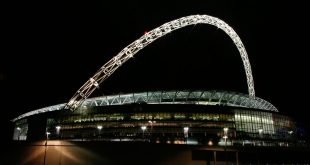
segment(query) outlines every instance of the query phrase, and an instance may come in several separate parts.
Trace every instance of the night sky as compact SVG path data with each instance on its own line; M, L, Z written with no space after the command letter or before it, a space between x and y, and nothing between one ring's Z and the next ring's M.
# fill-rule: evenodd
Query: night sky
M264 99L272 103L283 113L293 116L305 126L310 125L306 118L309 108L307 104L309 87L308 72L309 39L307 10L303 9L304 4L299 4L295 2L265 2L253 0L243 2L208 0L184 2L176 1L166 5L165 1L135 2L116 1L110 2L104 0L89 2L59 2L49 1L27 2L12 2L4 6L4 18L2 22L3 46L0 63L0 85L3 121L6 125L10 124L10 120L19 115L32 110L61 103L67 102L80 87L104 64L126 46L147 32L169 21L185 16L196 14L205 14L220 18L231 26L237 32L244 44L250 60L255 84L256 96ZM126 63L102 84L100 89L93 93L91 97L102 95L144 91L185 89L223 90L247 93L246 77L239 53L230 38L222 31L210 25L203 25L199 24L178 30L159 39L142 50Z

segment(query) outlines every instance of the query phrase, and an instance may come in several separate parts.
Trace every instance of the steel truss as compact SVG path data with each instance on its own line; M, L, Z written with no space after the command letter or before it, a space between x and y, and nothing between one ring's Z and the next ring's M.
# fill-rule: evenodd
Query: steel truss
M222 30L232 39L238 50L242 59L246 75L249 95L250 97L255 98L254 83L250 64L247 53L243 44L240 38L234 30L226 23L218 18L207 15L191 15L174 20L166 23L150 31L127 46L122 50L115 56L105 64L78 90L64 107L66 109L74 110L82 104L84 100L88 98L93 91L117 69L128 60L133 57L136 53L157 39L173 31L190 25L201 24L207 24L215 26Z
M224 91L201 91L154 91L138 93L133 93L113 95L90 98L86 99L82 104L81 109L85 108L89 108L99 106L104 106L123 105L136 103L138 104L142 103L151 104L188 104L211 105L219 105L231 107L240 107L252 109L257 109L274 112L278 112L278 109L273 105L267 101L258 97L253 98L248 95L234 92ZM21 115L16 118L12 120L13 122L30 116L48 112L53 111L63 110L65 104L59 104L31 111ZM78 109L76 112L79 113Z

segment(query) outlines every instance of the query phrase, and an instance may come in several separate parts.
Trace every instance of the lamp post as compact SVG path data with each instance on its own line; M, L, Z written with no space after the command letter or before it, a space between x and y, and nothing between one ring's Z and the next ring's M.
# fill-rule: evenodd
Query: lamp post
M103 127L100 125L98 125L97 128L99 132L98 137L99 138L101 138L101 131Z
M188 133L189 131L189 127L185 127L183 128L184 132L185 143L187 144Z
M144 133L147 127L145 126L141 126L142 132L143 132L142 137L144 141Z
M56 133L59 139L60 135L60 132L61 126L57 125L59 126L54 127L56 128Z
M150 123L151 129L151 134L153 129L153 124L157 122L155 121L153 121L149 120L148 122Z
M17 136L18 142L20 140L21 128L19 127L16 128L18 132L18 138Z
M50 134L50 132L46 131L46 136L45 147L44 160L44 165L45 165L46 160L46 156L47 144L48 137Z
M151 127L151 132L150 130L151 137L149 138L152 138L153 130L153 124L157 122L156 121L152 121L150 120L148 121Z
M227 151L226 153L227 149L227 143L228 133L228 129L227 127L223 128L224 134L224 136L223 137L225 141L225 145L224 149L225 155L226 161L225 159L226 163L227 164L228 164L227 157Z
M47 145L48 137L49 139L50 132L46 132L46 136L45 147Z
M292 134L295 133L291 130L289 131L288 132L288 137L287 146L291 145L288 143L290 143L292 139Z

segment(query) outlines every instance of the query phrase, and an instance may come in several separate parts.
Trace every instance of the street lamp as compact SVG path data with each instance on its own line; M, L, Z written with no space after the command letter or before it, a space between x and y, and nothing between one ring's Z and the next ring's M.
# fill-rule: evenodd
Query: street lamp
M229 129L230 128L224 127L226 128L223 128L224 133L227 134L227 133Z
M45 148L44 159L44 163L43 164L45 165L46 160L46 156L47 144L48 137L50 134L50 132L46 131L46 135Z
M185 127L183 128L184 132L185 143L187 144L188 133L189 131L189 127Z
M56 128L56 133L59 138L61 126L57 125L59 126L54 127Z
M46 132L46 139L50 138L48 137L51 133L50 132Z
M21 128L19 127L16 128L18 132L18 138L17 136L19 142L20 138Z
M99 136L97 137L101 138L101 131L103 127L104 126L98 125L97 128L99 132Z
M226 153L227 147L227 143L228 133L228 129L226 126L224 129L223 127L224 135L223 137L225 141L225 146L224 150L226 159L226 164L228 164L227 159L227 151Z
M226 150L227 143L228 133L228 129L226 126L224 129L223 127L224 135L223 137L225 141L225 152Z
M50 132L46 132L46 139L45 145L46 147L47 143L49 137L48 137L51 133Z
M151 132L150 130L152 136L153 132L153 124L157 122L155 121L153 121L149 120L148 123L149 121L151 128Z
M144 139L144 133L147 127L145 126L141 126L142 132L143 130L143 134L142 138Z

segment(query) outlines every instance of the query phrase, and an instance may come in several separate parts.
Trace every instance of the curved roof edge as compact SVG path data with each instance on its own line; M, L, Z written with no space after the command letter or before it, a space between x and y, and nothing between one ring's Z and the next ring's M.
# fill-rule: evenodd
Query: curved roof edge
M254 98L254 99L245 94L233 92L223 91L218 91L214 90L210 91L196 90L198 91L160 91L148 92L134 93L105 96L90 98L84 101L81 107L106 106L115 105L119 105L135 103L144 102L150 104L189 104L212 105L220 105L238 107L258 109L262 110L278 112L277 108L273 105L267 101L258 97ZM37 114L53 111L62 110L66 104L64 103L60 104L46 107L28 112L17 117L12 120L14 122L20 119Z

